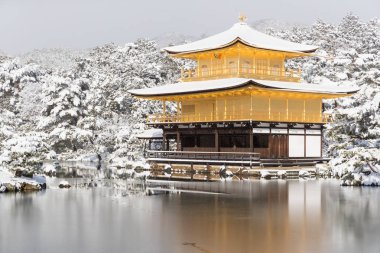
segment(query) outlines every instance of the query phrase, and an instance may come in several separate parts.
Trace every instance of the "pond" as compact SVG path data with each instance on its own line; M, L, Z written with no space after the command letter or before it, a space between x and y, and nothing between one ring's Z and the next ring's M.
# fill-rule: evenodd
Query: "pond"
M46 252L62 253L147 252L171 253L188 252L311 252L380 252L380 189L367 187L363 188L339 187L339 181L331 179L307 180L299 180L255 180L185 183L177 184L166 182L159 183L161 187L173 190L170 194L145 195L141 194L128 195L123 187L110 187L109 183L102 184L95 188L48 189L42 192L26 194L0 194L0 251L5 253ZM176 188L187 189L194 192L175 192ZM71 183L77 183L76 179L71 179Z

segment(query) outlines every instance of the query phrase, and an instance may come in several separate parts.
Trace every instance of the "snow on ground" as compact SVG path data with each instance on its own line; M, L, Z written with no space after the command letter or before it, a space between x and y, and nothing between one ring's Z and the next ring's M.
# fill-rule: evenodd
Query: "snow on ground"
M310 177L310 173L308 171L304 170L300 170L299 173L299 177Z
M266 170L261 170L263 171L260 171L261 178L263 178L268 179L266 178L271 178L271 173L270 172Z
M10 172L3 167L0 167L0 184L2 183L6 183L10 181L13 176Z

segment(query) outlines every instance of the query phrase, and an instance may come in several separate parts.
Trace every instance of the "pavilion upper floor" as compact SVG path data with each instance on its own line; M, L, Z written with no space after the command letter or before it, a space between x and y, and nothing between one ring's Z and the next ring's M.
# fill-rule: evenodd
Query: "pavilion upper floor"
M164 101L162 103L161 112L156 114L148 115L147 123L150 124L195 123L226 122L246 121L257 122L276 122L299 123L327 123L332 121L331 115L323 112L322 107L322 99L317 97L293 96L288 96L285 94L268 94L264 95L251 92L242 92L231 95L229 94L206 98L194 98L188 99L184 98L172 103Z
M230 78L218 80L190 82L171 84L162 86L128 91L133 95L146 99L162 101L162 107L153 114L148 116L147 123L152 124L196 123L250 121L254 122L318 123L326 123L332 120L331 115L323 113L323 100L348 96L357 91L358 87L316 84L306 84L239 78Z
M183 68L181 70L181 81L195 81L237 77L279 81L298 82L301 80L301 69L292 69L286 66L286 61L291 58L307 54L302 53L289 53L252 48L238 42L228 47L215 50L190 54L187 57L193 61L193 67Z

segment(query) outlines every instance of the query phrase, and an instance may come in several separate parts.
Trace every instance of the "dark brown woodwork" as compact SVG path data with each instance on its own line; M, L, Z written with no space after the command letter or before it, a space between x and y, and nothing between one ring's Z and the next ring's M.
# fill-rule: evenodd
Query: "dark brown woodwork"
M250 152L253 152L254 151L253 138L253 131L249 131L249 139L250 143L249 144L250 148Z
M218 152L219 152L219 136L218 129L217 129L214 131L215 135L215 151Z
M177 129L176 137L177 147L177 151L181 151L182 150L181 143L180 133Z
M163 141L162 145L162 149L164 150L167 150L166 147L167 149L166 144L166 135L164 132L163 137L162 143Z
M270 144L269 142L270 156L272 158L286 158L288 155L288 142L287 135L280 134L270 135Z
M252 127L242 126L226 125L222 126L210 125L208 126L189 127L182 126L175 128L164 128L163 141L163 150L169 150L169 140L177 142L177 151L191 151L198 152L196 151L211 152L251 152L260 153L261 158L289 158L289 136L286 134L259 134L253 133ZM221 137L226 135L235 136L240 136L244 135L247 138L244 145L240 147L235 145L222 147ZM203 144L198 145L199 135L211 135L211 138L215 138L215 145L208 147ZM257 139L252 138L256 135L269 136L267 145L263 145L255 146ZM185 144L185 138L194 138L194 144L188 145ZM286 129L286 127L282 128L276 127L278 129ZM306 139L306 133L302 134ZM321 137L321 143L322 141L322 135Z
M260 153L260 157L263 158L270 158L270 152L269 148L254 148L254 153Z

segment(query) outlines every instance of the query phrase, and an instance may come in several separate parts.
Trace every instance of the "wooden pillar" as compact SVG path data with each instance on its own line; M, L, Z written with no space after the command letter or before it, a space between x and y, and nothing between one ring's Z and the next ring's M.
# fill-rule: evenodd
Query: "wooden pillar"
M269 95L269 105L268 108L269 106L268 110L269 114L269 119L271 119L271 99Z
M182 150L181 145L180 133L177 128L176 137L177 147L177 151L181 151Z
M198 148L197 137L197 133L198 132L194 131L194 147L197 148Z
M163 151L167 150L166 147L166 134L164 133L163 135L162 148Z
M215 152L219 152L220 148L219 150L219 134L217 129L216 128L214 133L215 135Z

